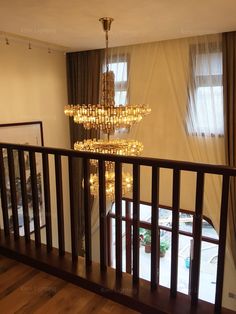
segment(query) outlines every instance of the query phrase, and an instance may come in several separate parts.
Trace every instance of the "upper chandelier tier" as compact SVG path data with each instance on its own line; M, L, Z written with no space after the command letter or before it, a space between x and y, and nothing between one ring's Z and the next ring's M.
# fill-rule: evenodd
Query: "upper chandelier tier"
M142 104L134 105L128 104L115 106L114 97L114 72L109 71L108 54L108 35L113 19L106 17L99 20L102 22L106 37L105 62L106 60L106 72L102 74L102 81L101 100L100 104L88 104L66 105L63 112L68 116L73 117L75 123L82 124L85 129L92 129L92 128L103 131L106 134L113 134L115 130L121 128L130 129L130 127L136 123L141 121L143 117L151 112L151 109L146 105Z
M83 124L85 129L90 129L92 128L101 130L105 133L113 133L115 129L125 128L128 129L134 124L141 121L144 115L145 116L152 110L145 105L128 105L124 106L120 105L116 107L114 106L110 106L108 107L104 105L99 104L97 105L67 105L64 110L64 111L67 116L74 117L74 122L79 124Z

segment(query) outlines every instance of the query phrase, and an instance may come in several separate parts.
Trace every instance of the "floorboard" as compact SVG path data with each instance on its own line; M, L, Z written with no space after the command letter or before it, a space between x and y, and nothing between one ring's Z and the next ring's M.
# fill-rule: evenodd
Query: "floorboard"
M139 313L91 292L69 283L63 280L40 271L2 256L0 256L0 310L1 314L30 314L34 313L38 314L53 313L53 314L60 313L80 313L85 314L93 313L106 314L110 313L115 314L134 314Z

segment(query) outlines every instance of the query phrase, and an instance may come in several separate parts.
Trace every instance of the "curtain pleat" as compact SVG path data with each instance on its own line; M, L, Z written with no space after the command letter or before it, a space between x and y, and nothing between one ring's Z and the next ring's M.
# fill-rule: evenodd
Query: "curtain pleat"
M225 140L226 150L225 148L226 156L226 161L229 166L236 167L236 32L229 32L223 34L223 73L224 95L225 126ZM229 205L229 226L230 244L234 260L235 266L236 267L236 202L236 178L231 178L230 186Z
M102 57L101 50L92 50L94 51L89 51L69 53L66 55L67 69L68 102L70 104L76 105L77 104L96 104L99 102L100 70ZM78 213L79 243L79 255L83 255L83 246L84 224L84 213L83 190L82 186L83 182L83 165L82 160L78 159L73 161L73 168L74 172L73 181L74 206ZM73 118L70 118L70 130L71 148L73 148L76 141L82 141L89 138L98 138L98 133L94 130L85 130L83 126L74 123Z

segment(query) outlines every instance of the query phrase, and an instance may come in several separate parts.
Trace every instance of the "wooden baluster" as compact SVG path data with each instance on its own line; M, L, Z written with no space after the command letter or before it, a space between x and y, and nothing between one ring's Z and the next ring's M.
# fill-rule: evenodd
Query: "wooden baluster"
M131 205L129 201L125 201L126 223L125 222L126 230L126 272L131 274L132 266L131 268L132 252L131 238L132 232L131 226L132 228L131 217Z
M72 260L74 261L78 260L78 253L79 255L78 248L78 209L75 208L75 203L74 196L75 190L74 181L73 179L75 174L74 167L74 163L80 161L70 156L68 158L69 182L70 202L70 213L71 233L71 242L72 256Z
M64 227L64 214L63 197L62 178L61 158L61 156L57 154L53 157L55 157L55 165L56 185L56 192L57 208L57 212L58 232L58 237L59 251L59 255L63 256L65 253L65 246Z
M45 211L46 231L46 236L47 248L48 252L52 250L52 231L51 212L51 207L50 188L49 169L49 163L48 156L47 152L42 154L43 172L44 192Z
M224 280L224 274L225 252L226 247L227 225L228 208L229 188L229 179L230 179L228 175L224 175L223 178L222 188L221 203L220 221L219 240L218 260L217 271L216 287L215 304L215 313L221 313L222 301L223 286Z
M102 159L98 161L99 169L99 212L100 232L100 265L102 270L105 270L107 265L107 246L106 233L107 229L106 224L106 191L105 170L105 163Z
M159 247L160 249L159 241L159 170L160 169L153 165L152 170L152 205L151 226L151 287L152 289L156 289L159 283Z
M140 167L138 164L134 164L133 167L133 282L134 284L138 283L139 279L139 247L140 243L139 234L139 230L140 210Z
M24 230L24 234L26 242L28 242L30 239L30 229L29 212L28 203L27 190L26 181L25 162L24 151L18 151L19 166L20 174L21 188L22 204L23 210Z
M13 150L9 148L7 148L8 161L9 179L10 184L11 200L12 213L13 221L14 238L17 239L19 238L19 222L18 218L17 199L16 184L15 171L14 158L13 154Z
M173 182L172 203L172 230L171 251L171 282L170 293L172 297L176 297L177 291L178 268L178 258L179 236L179 217L180 195L180 172L178 169L174 169L173 174Z
M4 232L5 236L9 236L10 234L9 222L8 209L7 194L6 189L5 170L3 156L3 150L1 147L0 152L0 181L1 197L1 201L3 218Z
M40 224L39 205L38 191L37 180L37 174L36 163L35 152L29 151L30 171L31 184L32 198L33 212L34 228L35 242L35 246L38 247L41 245L41 241Z
M110 214L108 212L107 219L107 258L108 256L107 261L107 263L110 268L112 265L112 252L111 248L112 240L112 227Z
M85 245L86 259L86 263L87 265L91 265L92 258L91 239L91 209L90 182L90 160L88 159L84 159L84 207L85 213L84 211L85 223Z
M116 161L115 166L115 218L116 232L115 236L116 242L116 273L118 277L122 277L122 164Z
M194 234L193 241L194 239L193 246L193 256L191 272L191 299L192 305L196 305L198 301L199 285L200 269L201 251L202 229L202 217L203 207L204 185L204 173L198 171L197 176L196 195L195 212L193 218L193 236Z

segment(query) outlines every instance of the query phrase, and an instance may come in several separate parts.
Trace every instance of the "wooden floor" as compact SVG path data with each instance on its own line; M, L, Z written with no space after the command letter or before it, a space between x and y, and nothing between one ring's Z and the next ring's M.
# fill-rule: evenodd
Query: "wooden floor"
M106 314L110 313L114 314L118 313L127 314L133 314L138 313L128 308L88 291L50 275L10 259L0 256L0 314L9 314L14 313L21 314L26 313L30 314L35 313L51 314L58 313L93 313Z

